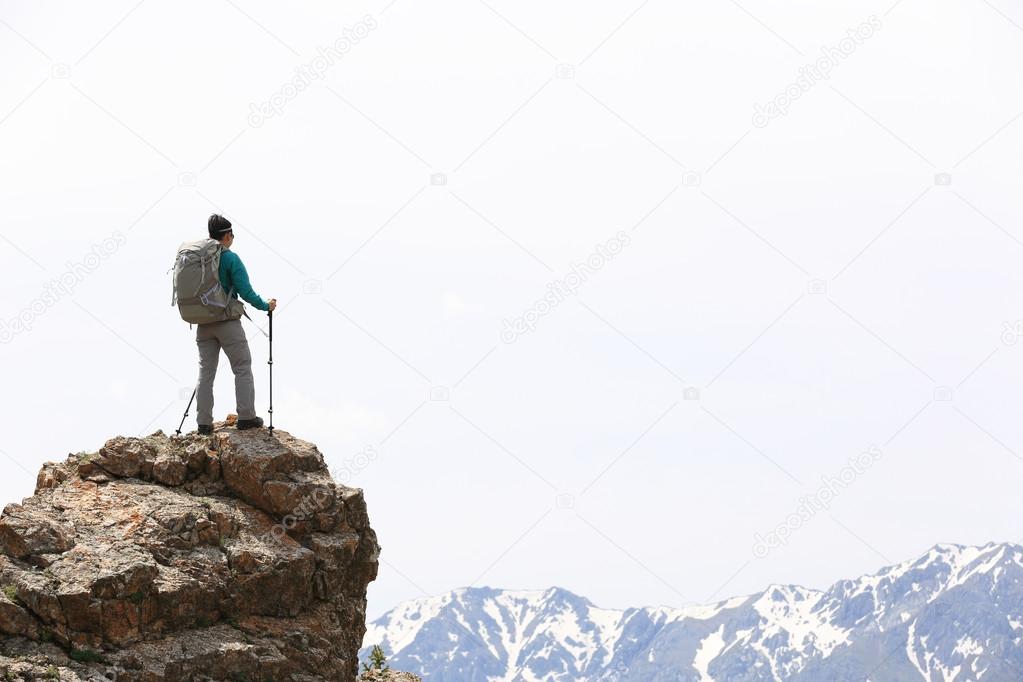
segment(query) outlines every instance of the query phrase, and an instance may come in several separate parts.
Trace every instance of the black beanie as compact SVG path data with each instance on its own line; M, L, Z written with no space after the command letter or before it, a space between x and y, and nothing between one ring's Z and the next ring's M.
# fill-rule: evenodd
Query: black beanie
M214 214L209 217L208 224L209 238L219 241L225 233L232 230L232 223L220 214Z

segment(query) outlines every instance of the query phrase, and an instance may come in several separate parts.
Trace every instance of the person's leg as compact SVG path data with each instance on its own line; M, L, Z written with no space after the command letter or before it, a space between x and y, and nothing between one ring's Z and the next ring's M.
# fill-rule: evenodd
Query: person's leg
M252 419L256 417L254 401L254 381L251 365L251 354L240 319L223 322L219 335L221 345L230 362L235 378L236 408L239 421Z
M211 425L213 421L213 410L214 400L213 387L218 364L221 345L210 325L197 325L196 340L199 352L199 380L196 394L197 424L202 425Z

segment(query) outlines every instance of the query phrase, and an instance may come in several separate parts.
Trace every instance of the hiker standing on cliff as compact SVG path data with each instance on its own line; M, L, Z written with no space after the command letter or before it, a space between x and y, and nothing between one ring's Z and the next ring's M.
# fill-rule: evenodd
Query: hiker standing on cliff
M255 413L255 394L250 352L239 314L238 318L197 324L196 341L199 353L199 381L197 389L197 411L198 433L212 434L214 396L213 387L221 349L226 354L235 377L236 409L238 418L237 429L262 428L264 421ZM238 255L229 250L234 241L232 223L221 215L215 214L208 219L208 236L222 247L219 260L218 276L222 290L228 293L228 306L240 295L242 299L261 311L273 311L276 307L276 299L264 300L253 290L245 267Z

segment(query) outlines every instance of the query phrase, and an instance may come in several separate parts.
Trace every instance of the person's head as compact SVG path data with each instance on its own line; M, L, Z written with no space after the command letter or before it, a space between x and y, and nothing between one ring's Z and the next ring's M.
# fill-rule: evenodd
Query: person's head
M233 234L232 223L226 218L218 214L214 214L209 217L208 224L208 230L210 238L219 242L226 247L230 247L233 242L234 235Z

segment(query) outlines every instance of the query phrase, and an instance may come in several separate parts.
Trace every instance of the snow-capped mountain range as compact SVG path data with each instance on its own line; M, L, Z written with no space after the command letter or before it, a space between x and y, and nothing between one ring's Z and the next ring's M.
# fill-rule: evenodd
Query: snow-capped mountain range
M762 592L700 607L603 609L559 587L535 592L466 587L441 596L406 601L371 624L364 640L363 658L374 643L383 646L392 668L419 673L429 682L563 682L568 681L667 682L738 682L755 681L902 682L906 680L1012 682L1023 680L1023 545L989 544L979 548L939 544L923 556L853 580L843 580L824 591L774 584Z

